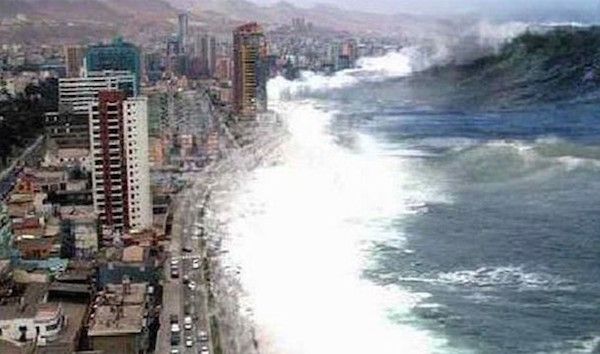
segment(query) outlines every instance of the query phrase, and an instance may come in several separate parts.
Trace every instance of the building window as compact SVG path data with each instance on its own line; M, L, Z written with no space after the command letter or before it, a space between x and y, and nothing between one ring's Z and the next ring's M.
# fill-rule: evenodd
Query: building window
M59 327L60 323L60 321L57 321L57 322L51 325L46 326L46 331L51 331L55 330Z

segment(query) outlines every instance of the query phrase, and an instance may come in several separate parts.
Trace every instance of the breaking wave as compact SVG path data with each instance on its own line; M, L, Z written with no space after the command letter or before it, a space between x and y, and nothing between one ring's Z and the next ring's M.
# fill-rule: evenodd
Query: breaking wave
M469 288L476 288L480 290L490 289L495 291L499 289L528 290L542 290L546 291L561 290L573 290L573 284L568 281L552 275L540 272L527 272L522 267L506 266L504 267L483 267L473 270L463 270L438 274L434 277L399 277L398 280L405 283L424 283L444 285Z
M448 167L464 178L476 182L497 182L511 180L515 180L519 178L535 178L540 173L559 173L563 171L571 171L579 169L590 170L600 170L600 146L582 146L559 139L553 138L543 138L530 141L506 140L495 140L483 142L473 139L465 139L463 143L451 147L446 153Z
M506 267L482 267L475 270L466 270L439 274L437 279L441 282L445 284L470 287L485 288L508 288L522 290L544 290L571 289L572 284L564 280L546 273L535 273L527 272L521 267L508 266Z
M496 54L484 56L471 62L437 66L415 77L415 82L419 81L423 84L430 84L435 81L440 85L445 84L450 85L455 89L449 100L462 106L484 107L499 109L513 109L517 106L539 103L597 101L600 96L600 27L564 26L554 27L531 28L504 44Z
M318 92L324 92L334 89L338 89L358 84L365 81L370 82L405 76L411 74L414 70L413 66L420 61L417 60L418 47L410 47L397 52L392 52L380 57L373 57L363 58L359 60L357 68L340 71L330 75L326 75L309 71L305 71L300 74L300 78L290 81L280 76L269 81L269 97L271 102L277 102L283 99L289 99L303 95Z

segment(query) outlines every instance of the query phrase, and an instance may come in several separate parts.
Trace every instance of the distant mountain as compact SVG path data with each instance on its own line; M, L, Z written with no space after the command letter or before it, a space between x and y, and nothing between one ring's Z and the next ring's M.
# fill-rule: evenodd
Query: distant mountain
M122 34L135 39L170 29L169 20L174 20L179 11L163 0L0 0L0 19L4 19L5 26L0 26L0 40L28 43L35 43L47 41L61 41L66 43L105 40L118 34ZM12 26L8 21L13 20Z
M168 0L173 7L188 10L193 14L201 17L209 13L218 15L236 22L255 21L267 24L289 24L293 18L302 17L320 27L353 32L374 32L392 36L406 33L410 28L439 27L440 23L429 18L405 14L380 14L340 9L334 6L321 4L308 8L299 7L283 0L270 6L262 6L246 0Z
M160 0L0 0L0 17L9 18L19 14L38 19L53 21L67 20L74 22L104 21L109 22L115 22L139 20L165 19L164 15L172 16L178 11L167 2Z
M0 28L0 41L35 43L42 41L61 41L66 43L105 40L119 34L136 41L145 42L153 40L174 32L178 12L189 11L191 15L191 22L214 32L229 33L234 26L246 21L256 21L267 25L290 24L293 17L301 17L312 22L316 27L356 33L371 33L380 35L418 37L425 33L429 34L452 33L448 29L455 25L423 17L403 14L379 14L339 9L330 5L317 5L310 8L303 8L284 1L268 6L261 6L246 0L0 0L0 20L4 19Z

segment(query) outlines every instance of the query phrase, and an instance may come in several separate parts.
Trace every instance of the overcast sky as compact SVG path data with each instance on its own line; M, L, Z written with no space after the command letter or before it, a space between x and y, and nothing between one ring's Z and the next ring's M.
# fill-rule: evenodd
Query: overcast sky
M522 16L555 17L566 20L578 20L577 16L595 17L600 19L600 0L288 0L289 2L302 6L311 5L317 3L332 3L341 7L380 12L403 12L444 15L458 13L478 13L486 16L517 17ZM259 3L274 3L278 0L253 0Z

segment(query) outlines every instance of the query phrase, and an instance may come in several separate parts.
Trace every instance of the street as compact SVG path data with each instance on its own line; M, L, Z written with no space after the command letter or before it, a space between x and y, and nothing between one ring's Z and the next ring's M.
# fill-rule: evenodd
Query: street
M258 349L252 326L240 311L238 296L242 290L237 277L237 271L221 264L219 255L227 250L221 250L221 239L226 232L218 219L222 202L220 196L229 194L239 181L240 177L261 163L264 158L272 157L284 137L280 135L274 137L269 126L263 126L261 130L253 128L253 143L246 146L229 149L221 159L207 166L200 172L189 173L185 178L192 183L174 199L174 214L171 241L169 249L171 257L164 265L165 283L163 295L163 310L161 314L161 325L158 336L157 353L241 353L245 354L256 353ZM172 345L171 336L171 315L177 315L180 332L178 343ZM192 329L186 330L184 326L186 312L190 313L192 320ZM206 333L209 341L200 341L202 331ZM178 277L173 278L171 272L174 268L178 270ZM185 341L191 336L191 344ZM200 263L196 267L192 266L194 262Z
M203 254L203 249L194 224L198 214L193 203L192 193L183 193L176 200L175 214L173 222L172 237L169 250L171 256L169 261L165 262L164 273L163 309L161 315L161 325L158 336L157 353L202 353L202 347L206 346L209 353L213 353L208 318L208 310L205 284L202 266L194 270L192 265L193 259L198 259L202 265ZM178 344L172 346L171 339L171 326L170 319L173 314L177 315L180 331ZM184 320L186 316L184 309L186 305L192 318L192 329L184 329ZM178 268L179 276L175 279L171 275L171 268ZM202 330L208 334L208 341L201 341ZM189 285L192 281L198 285L192 290ZM187 338L191 338L192 345L188 347ZM189 279L189 283L184 285L184 279ZM184 248L192 252L183 252Z

